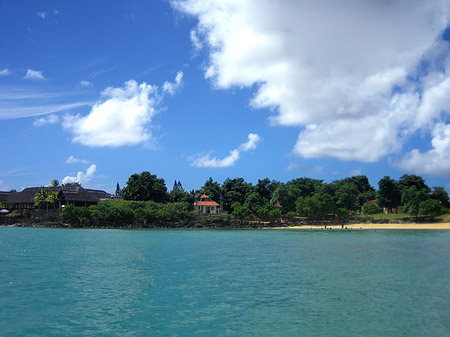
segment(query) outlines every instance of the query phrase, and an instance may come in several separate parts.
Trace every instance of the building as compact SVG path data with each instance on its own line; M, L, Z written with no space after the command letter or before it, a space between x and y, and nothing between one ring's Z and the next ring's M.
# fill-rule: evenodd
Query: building
M60 207L66 205L72 204L75 206L84 206L86 207L97 204L99 201L114 198L112 195L100 190L86 189L75 183L63 186L53 187L29 187L20 192L13 192L9 194L4 205L12 209L16 209L20 210L25 209L30 209L34 207L35 203L34 199L33 199L40 189L44 188L50 191L58 193L58 198L54 205L50 205L50 207Z
M211 199L205 194L203 194L198 201L194 203L194 211L195 211L202 214L218 214L220 211L220 205L216 202Z

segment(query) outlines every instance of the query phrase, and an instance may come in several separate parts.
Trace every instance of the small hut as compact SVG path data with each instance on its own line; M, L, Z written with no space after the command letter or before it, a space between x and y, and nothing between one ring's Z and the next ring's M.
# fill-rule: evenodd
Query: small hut
M220 205L205 194L203 194L198 201L194 203L194 210L199 213L204 214L218 214L220 211Z

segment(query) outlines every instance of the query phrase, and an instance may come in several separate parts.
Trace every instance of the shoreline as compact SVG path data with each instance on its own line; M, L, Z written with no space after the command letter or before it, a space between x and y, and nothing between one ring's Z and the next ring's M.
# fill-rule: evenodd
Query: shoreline
M271 227L265 229L298 229L302 230L321 229L344 230L410 230L450 230L450 223L418 223L396 224L382 223L384 224L370 223L357 223L355 224L348 224L343 226L341 225L326 225L326 229L323 225L300 225L281 227Z
M72 226L68 224L53 222L44 222L42 223L26 223L0 224L0 227L17 227L40 228L54 228L77 229L227 229L261 229L268 230L266 229L284 230L288 229L293 230L354 230L450 230L450 223L407 223L403 224L385 223L372 223L336 224L329 225L321 224L274 226L265 226L260 224L256 225L236 225L198 224L180 225L176 226L172 225L157 225L147 226L133 225L107 226L109 225L101 226L96 225L90 226Z

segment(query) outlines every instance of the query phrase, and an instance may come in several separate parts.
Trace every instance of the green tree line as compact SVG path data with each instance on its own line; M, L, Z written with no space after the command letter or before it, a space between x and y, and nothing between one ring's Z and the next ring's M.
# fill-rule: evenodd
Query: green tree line
M199 190L186 191L180 182L175 181L173 187L169 192L163 179L146 171L139 174L131 175L124 189L115 191L125 200L118 202L103 202L86 210L76 210L83 213L83 221L120 222L125 218L142 223L157 223L167 221L181 221L190 216L194 204L203 193L222 205L224 211L238 218L270 220L297 216L317 219L334 218L346 218L353 212L361 210L368 215L379 213L385 208L391 210L401 207L405 213L415 217L419 215L434 216L446 213L450 207L449 196L443 187L428 187L423 178L417 175L403 175L398 181L387 176L379 181L377 190L370 184L366 175L359 175L327 183L322 180L303 177L294 179L284 183L267 178L261 179L255 184L247 182L242 178L228 178L221 184L210 177ZM67 206L63 213L69 213Z

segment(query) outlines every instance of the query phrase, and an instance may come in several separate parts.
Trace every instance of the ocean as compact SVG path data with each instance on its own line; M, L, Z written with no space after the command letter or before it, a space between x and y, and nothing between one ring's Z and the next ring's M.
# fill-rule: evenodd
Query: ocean
M0 231L0 336L9 336L450 336L450 231L332 230L121 230L17 228L2 227Z

